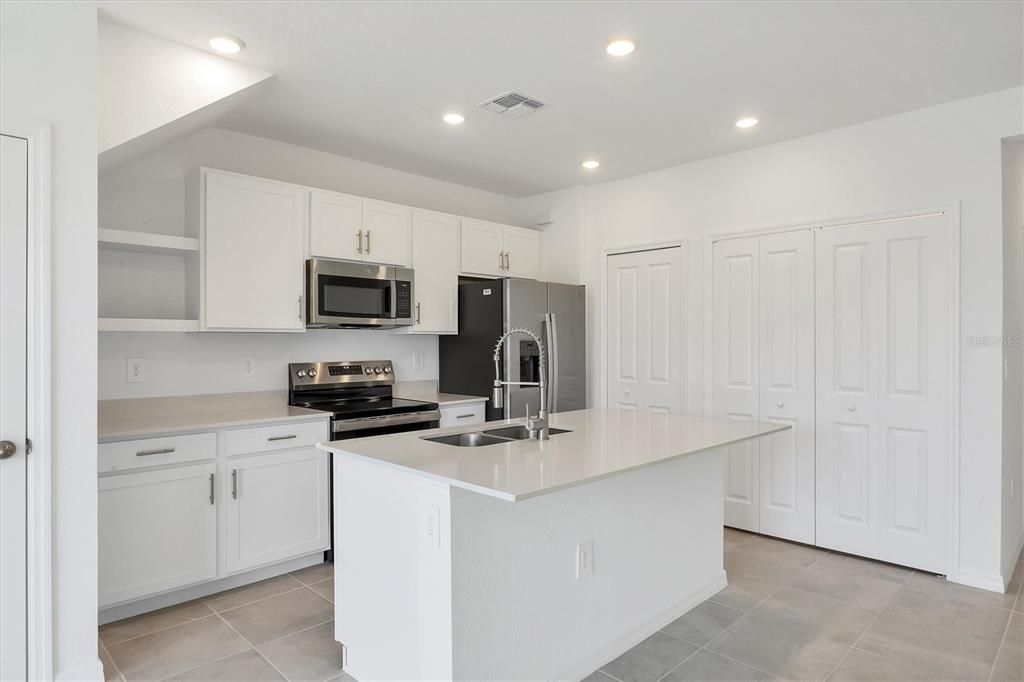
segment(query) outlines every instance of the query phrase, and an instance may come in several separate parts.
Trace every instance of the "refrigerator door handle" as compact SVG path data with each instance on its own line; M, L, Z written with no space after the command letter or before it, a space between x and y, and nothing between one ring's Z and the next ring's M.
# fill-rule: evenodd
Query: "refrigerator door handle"
M559 387L559 364L557 318L554 313L545 313L545 324L548 349L548 362L549 412L553 413L557 411Z

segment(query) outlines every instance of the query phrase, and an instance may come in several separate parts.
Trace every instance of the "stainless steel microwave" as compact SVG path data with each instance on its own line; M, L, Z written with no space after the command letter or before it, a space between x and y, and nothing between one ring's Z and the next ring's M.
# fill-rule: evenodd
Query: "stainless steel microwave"
M306 261L307 328L371 328L384 329L413 325L414 270L410 269L316 258Z

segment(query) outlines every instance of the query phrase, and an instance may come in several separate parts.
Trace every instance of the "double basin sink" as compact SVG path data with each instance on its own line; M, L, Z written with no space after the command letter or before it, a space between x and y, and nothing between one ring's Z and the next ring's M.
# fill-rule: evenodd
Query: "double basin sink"
M500 444L520 440L530 440L530 431L524 426L509 426L500 428L474 432L427 437L422 440L460 447L477 447ZM549 436L568 432L567 429L548 427Z

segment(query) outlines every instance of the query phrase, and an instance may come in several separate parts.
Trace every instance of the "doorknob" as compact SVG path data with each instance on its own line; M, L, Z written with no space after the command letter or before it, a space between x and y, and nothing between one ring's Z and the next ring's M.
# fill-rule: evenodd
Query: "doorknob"
M4 440L0 442L0 459L6 459L12 456L16 453L17 449L16 445L12 441Z
M781 408L780 409L784 407L784 402L782 401L778 401L776 404L777 408Z
M848 411L852 412L856 411L856 406L852 404L847 407Z
M631 394L630 390L629 389L625 389L624 392L627 396Z

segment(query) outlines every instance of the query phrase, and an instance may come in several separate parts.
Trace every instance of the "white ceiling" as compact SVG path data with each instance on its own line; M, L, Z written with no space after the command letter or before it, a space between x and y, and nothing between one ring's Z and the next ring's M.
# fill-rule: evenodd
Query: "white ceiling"
M510 195L523 196L582 183L601 182L1014 86L1022 81L1022 3L1018 2L819 2L237 2L203 1L99 2L106 17L203 50L211 33L226 32L241 36L249 46L236 59L278 74L217 125ZM514 88L549 104L545 110L515 121L475 108L481 100ZM618 35L635 39L635 54L618 60L605 54L604 43ZM440 120L446 110L466 114L466 124L453 129ZM733 126L740 115L757 115L761 125L745 132ZM580 161L593 156L602 162L597 172L582 171Z

